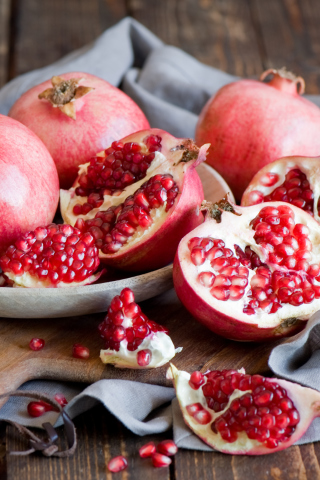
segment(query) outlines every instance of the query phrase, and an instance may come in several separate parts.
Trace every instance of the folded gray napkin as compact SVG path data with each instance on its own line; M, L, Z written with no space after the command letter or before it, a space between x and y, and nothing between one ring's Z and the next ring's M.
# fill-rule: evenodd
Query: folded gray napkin
M193 137L198 114L205 103L221 86L233 81L235 77L203 64L177 48L166 45L138 22L130 18L126 18L100 36L95 42L76 51L47 67L27 73L13 80L0 90L0 113L7 114L14 101L29 88L56 75L71 71L81 71L94 74L122 88L144 111L153 127L163 128L176 136ZM128 428L139 435L163 432L173 427L174 438L179 447L203 450L211 450L185 426L172 388L161 387L120 380L102 380L83 389L83 385L44 381L27 382L20 389L43 392L53 396L57 393L63 393L69 402L65 410L73 418L100 402ZM317 365L320 361L320 316L316 313L309 322L306 330L295 337L288 343L275 348L270 357L270 367L278 375L320 390L320 381L317 377ZM27 398L11 398L0 411L0 419L8 419L27 425L40 427L44 420L58 425L62 423L57 414L49 411L44 417L32 419L26 412ZM320 439L320 421L316 420L300 442L304 443ZM311 100L320 105L320 96L309 96Z

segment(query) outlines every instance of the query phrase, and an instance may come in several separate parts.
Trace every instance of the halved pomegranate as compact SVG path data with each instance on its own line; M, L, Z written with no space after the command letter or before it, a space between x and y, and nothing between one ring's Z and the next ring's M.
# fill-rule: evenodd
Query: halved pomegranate
M179 245L174 264L173 278L175 288L180 299L187 309L200 321L213 331L232 340L257 341L291 335L303 328L307 319L320 308L320 226L309 214L299 208L285 203L277 202L247 207L236 207L225 199L214 205L203 205L207 210L207 218L205 222L183 238Z
M202 222L203 218L198 206L203 199L202 186L195 167L205 160L209 145L205 145L199 149L191 139L178 139L160 129L152 129L138 132L116 142L79 169L79 175L73 187L68 191L61 190L61 210L64 221L76 226L83 232L89 232L95 237L96 245L100 250L100 258L104 263L123 269L135 271L151 270L162 267L172 261L179 241L183 236Z
M285 449L298 441L308 428L314 418L320 416L320 393L316 391L285 380L274 378L268 378L258 375L246 375L244 369L238 370L208 371L202 375L204 383L196 389L192 388L190 384L190 374L184 371L179 371L175 366L171 365L169 374L173 380L178 400L185 422L197 436L213 448L224 453L254 455L266 454Z
M319 201L320 193L320 157L285 157L269 164L260 170L253 178L244 193L241 202L241 206L247 206L269 201L284 201L303 209L312 215L320 224L320 205Z
M134 293L128 288L124 288L119 296L115 296L111 302L107 315L104 320L99 326L99 330L101 337L106 341L106 350L101 350L100 357L103 363L109 363L122 368L133 368L138 369L159 367L170 361L182 348L175 348L171 339L168 334L168 330L155 322L148 319L141 311L140 307L134 301Z
M67 224L61 225L51 224L45 227L40 226L34 230L24 234L12 245L6 251L0 258L0 264L5 276L13 282L13 286L26 287L65 287L85 285L94 282L101 276L102 272L94 275L100 263L97 249L94 244L94 237L88 233L83 234L77 229Z

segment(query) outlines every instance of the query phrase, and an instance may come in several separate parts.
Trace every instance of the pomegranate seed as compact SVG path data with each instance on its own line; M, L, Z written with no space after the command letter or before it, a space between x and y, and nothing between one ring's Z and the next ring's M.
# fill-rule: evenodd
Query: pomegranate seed
M54 398L62 407L66 406L68 403L68 401L66 399L63 394L62 394L59 393L55 395Z
M109 471L116 473L122 471L127 468L128 464L126 458L123 456L116 456L109 461L107 466Z
M150 350L142 350L137 353L137 361L138 365L142 366L142 367L146 366L150 364L152 358L152 354Z
M74 344L72 348L72 355L74 358L85 359L89 358L90 354L90 352L88 348L80 344Z
M189 414L189 415L194 416L195 414L196 413L204 409L200 403L194 403L196 404L191 404L186 406L186 409Z
M147 458L152 456L156 451L156 447L154 443L155 442L149 442L141 447L139 450L139 454L141 458Z
M178 449L177 445L171 440L164 440L160 442L157 447L158 452L164 455L170 456L174 456L177 453Z
M211 422L212 420L212 416L210 412L205 409L203 409L198 411L193 414L193 417L199 424L204 425L205 425Z
M37 351L42 349L44 347L45 343L46 342L42 339L38 338L32 338L30 341L29 346L33 351Z
M154 467L159 468L165 467L169 466L172 462L171 458L170 458L167 456L157 452L152 455L152 462Z
M195 390L199 389L201 385L203 385L205 381L204 377L202 373L198 371L196 371L191 374L189 382L189 385Z
M27 409L29 416L34 417L39 417L41 416L48 411L53 409L50 405L45 402L41 401L35 402L37 401L33 401L28 404Z

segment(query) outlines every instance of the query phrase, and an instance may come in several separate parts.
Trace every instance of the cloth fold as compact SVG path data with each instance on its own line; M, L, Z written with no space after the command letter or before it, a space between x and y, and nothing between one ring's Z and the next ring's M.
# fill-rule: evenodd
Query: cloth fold
M152 126L164 129L179 137L193 137L197 118L206 101L221 87L238 78L203 64L179 49L165 44L151 32L132 18L125 18L100 36L96 41L70 54L51 65L25 74L11 81L0 90L0 113L7 114L14 102L29 88L53 76L69 71L81 71L96 75L123 89L144 111ZM139 435L163 432L173 427L174 438L179 447L203 450L211 450L187 428L183 421L173 388L169 388L120 380L101 380L84 389L83 385L48 381L31 381L23 385L21 389L42 391L52 396L62 392L69 402L65 411L73 418L91 408L99 401L128 428ZM276 375L320 390L320 316L318 312L309 320L306 330L273 350L269 364ZM40 427L45 417L30 418L26 412L27 399L11 398L0 411L0 419L9 419L30 426ZM320 420L316 419L300 442L304 443L320 439ZM47 412L45 421L60 425L61 421L54 412ZM320 105L320 96L309 96L310 100Z

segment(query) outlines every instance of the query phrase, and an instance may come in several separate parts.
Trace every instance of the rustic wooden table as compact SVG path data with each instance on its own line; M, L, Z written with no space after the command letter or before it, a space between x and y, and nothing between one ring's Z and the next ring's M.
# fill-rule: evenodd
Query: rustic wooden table
M166 42L180 47L203 62L239 76L258 76L265 68L285 66L306 79L307 93L320 93L320 67L318 63L320 44L320 3L316 0L57 0L0 0L0 86L20 74L51 63L69 52L91 41L126 15L130 15L141 22ZM79 438L79 445L75 455L68 459L49 459L34 455L30 457L16 458L5 454L7 450L22 448L21 442L9 427L0 426L0 479L41 480L84 480L111 479L112 475L105 469L106 461L112 456L123 452L130 460L130 469L112 478L131 480L170 480L220 480L252 479L259 480L320 480L320 443L290 448L286 451L261 457L236 457L192 451L179 451L170 468L155 470L149 464L138 459L136 453L139 446L151 439L134 436L102 408L98 407L76 419ZM220 354L222 368L226 362L222 348ZM168 433L157 437L157 441L171 435ZM186 313L181 309L179 315L182 321ZM204 365L194 365L198 369Z

